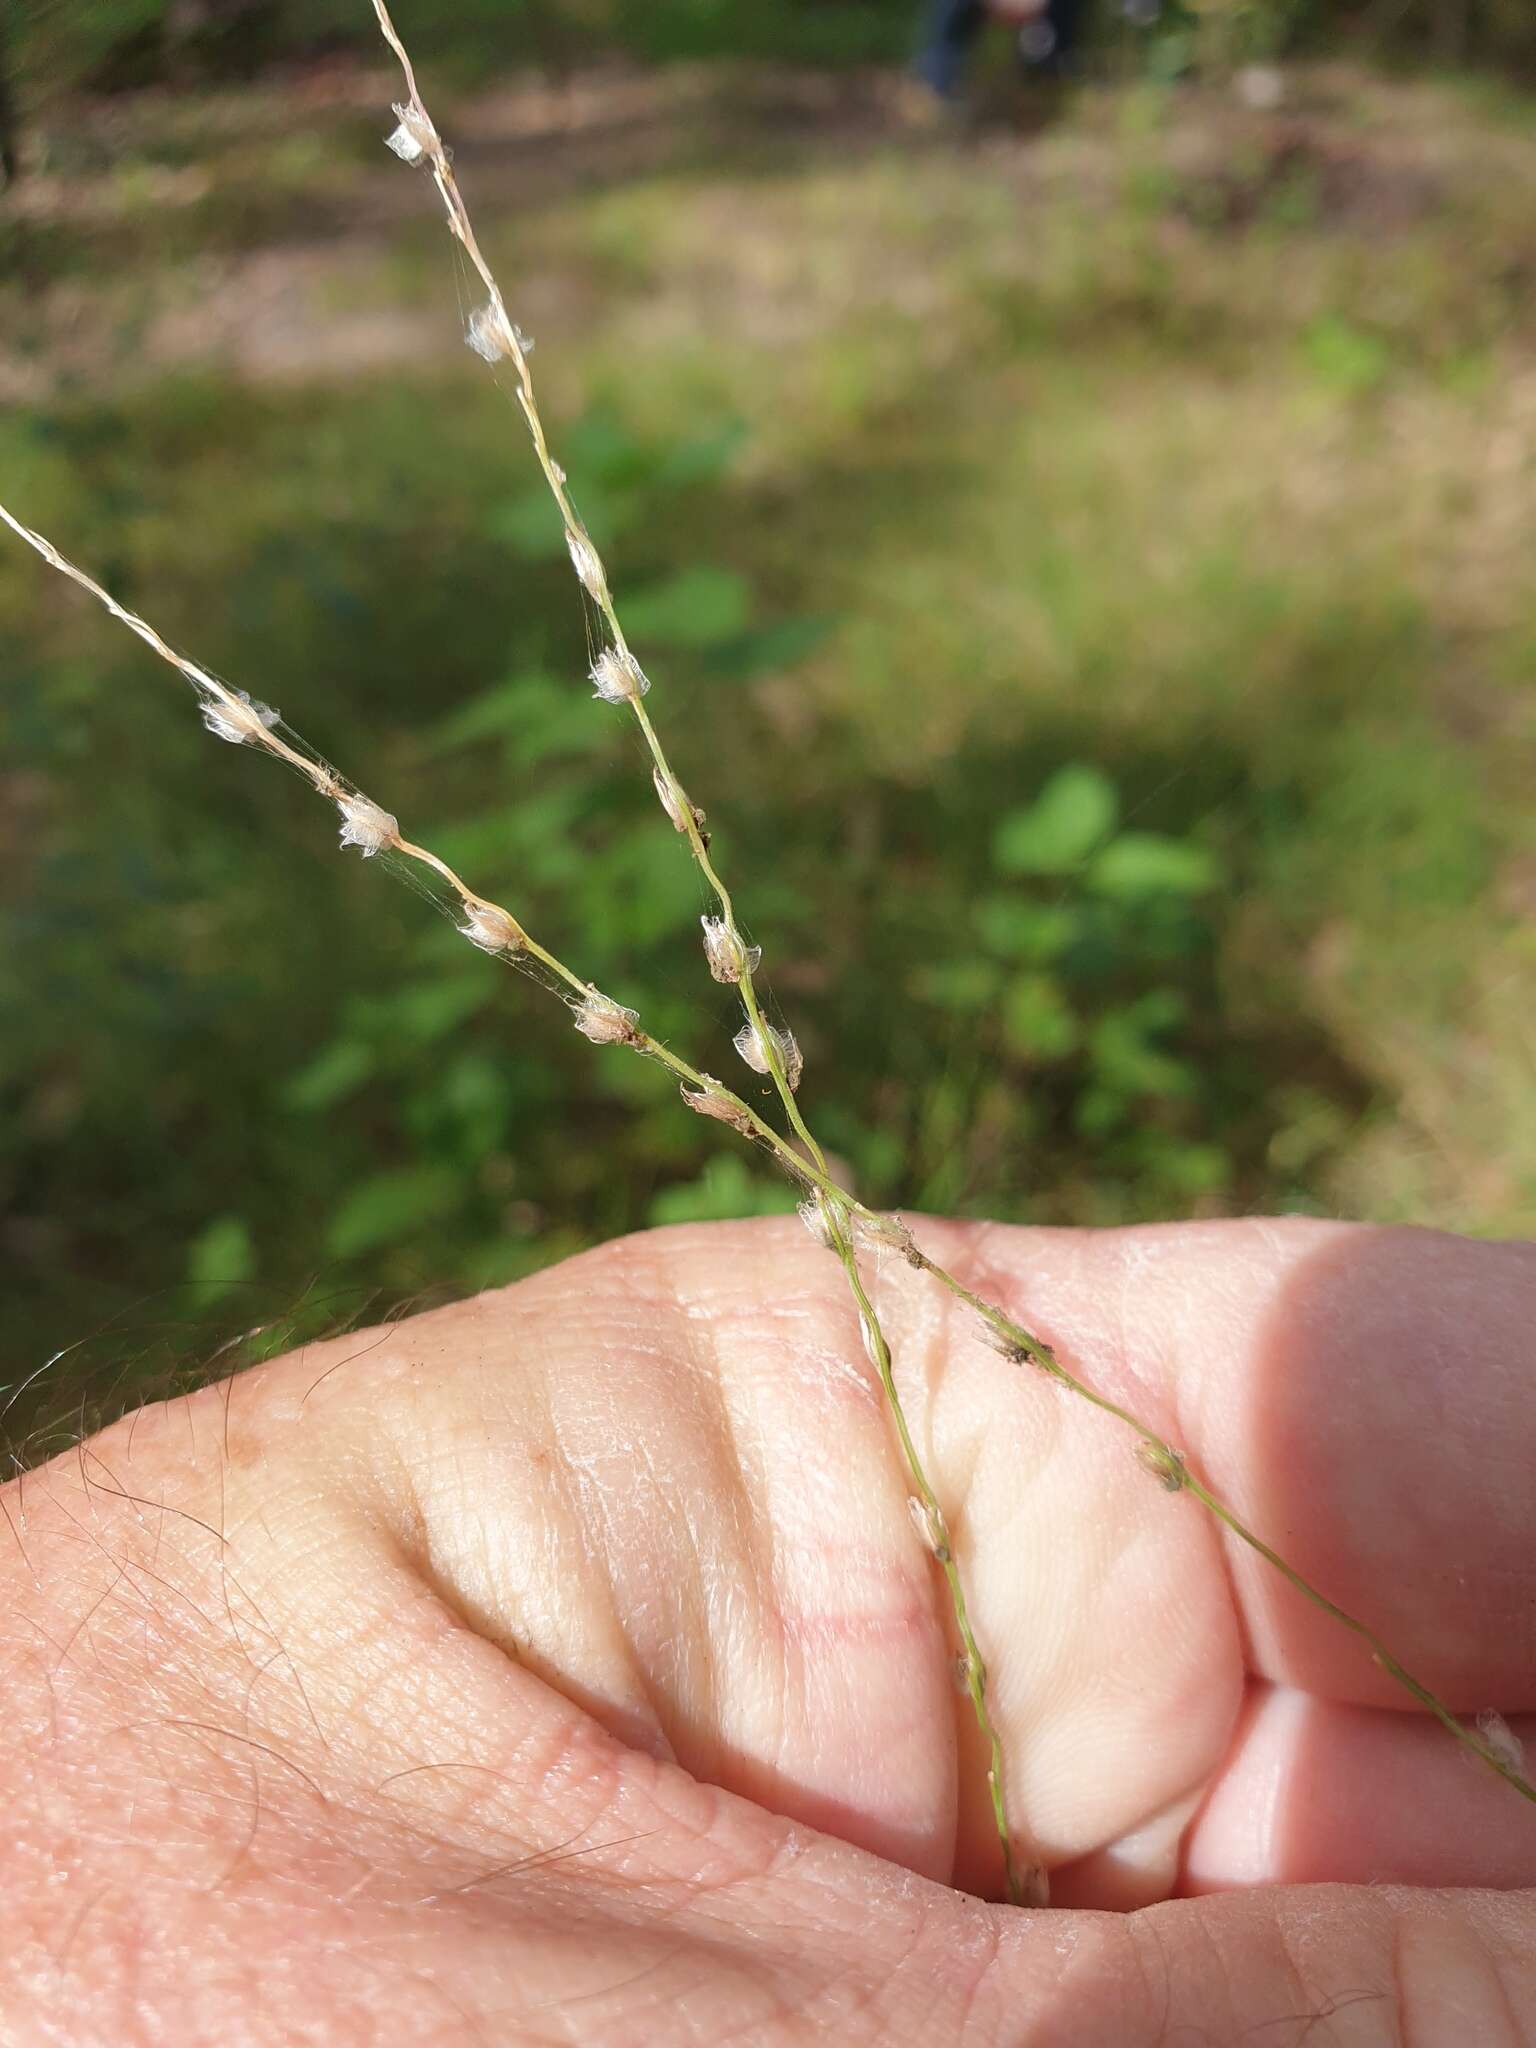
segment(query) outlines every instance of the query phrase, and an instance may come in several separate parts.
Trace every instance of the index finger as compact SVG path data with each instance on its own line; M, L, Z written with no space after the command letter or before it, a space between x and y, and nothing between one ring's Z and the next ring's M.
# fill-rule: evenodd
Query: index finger
M1106 1233L989 1231L965 1258L967 1281L1054 1344L1074 1374L1137 1412L1186 1451L1204 1481L1326 1596L1367 1622L1411 1669L1455 1708L1536 1706L1536 1403L1532 1403L1531 1331L1536 1320L1536 1246L1477 1242L1435 1232L1294 1220L1147 1227ZM1252 1668L1262 1676L1335 1699L1396 1706L1405 1699L1356 1639L1302 1598L1250 1549L1223 1538Z

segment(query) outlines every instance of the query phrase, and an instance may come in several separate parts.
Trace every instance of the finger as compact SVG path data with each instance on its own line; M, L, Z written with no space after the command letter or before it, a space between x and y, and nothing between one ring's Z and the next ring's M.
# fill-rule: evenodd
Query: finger
M998 1973L1032 1989L1037 2030L1004 2037L1029 2045L1069 2040L1075 2048L1164 2048L1164 2044L1286 2043L1288 2048L1499 2048L1525 2048L1536 2029L1536 1906L1529 1895L1309 1886L1171 1902L1110 1923L1099 1916L1044 1916L1040 1923L1014 1927ZM1044 1982L1055 1990L1052 2004L1041 1996Z
M1256 1685L1229 1758L1186 1839L1182 1889L1198 1893L1246 1885L1327 1882L1388 1883L1513 1889L1536 1884L1536 1831L1529 1812L1494 1776L1446 1741L1438 1725L1424 1717L1325 1702L1285 1688ZM1513 1723L1515 1738L1536 1734L1536 1719Z
M1530 1396L1536 1304L1536 1247L1479 1243L1435 1233L1297 1221L1161 1227L1100 1234L991 1232L970 1260L970 1284L1007 1302L1087 1381L1136 1408L1186 1450L1208 1483L1327 1596L1369 1622L1411 1669L1460 1708L1536 1708L1536 1404ZM1376 1705L1402 1698L1355 1640L1284 1585L1262 1560L1228 1540L1227 1555L1256 1671L1305 1690Z

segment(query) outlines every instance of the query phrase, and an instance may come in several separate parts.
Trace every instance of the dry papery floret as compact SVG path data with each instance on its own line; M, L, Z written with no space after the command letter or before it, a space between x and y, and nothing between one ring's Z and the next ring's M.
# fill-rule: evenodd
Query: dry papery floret
M466 344L485 361L492 364L519 354L526 357L533 352L534 342L509 317L503 305L495 300L478 309L470 316L466 331Z
M595 696L611 704L621 704L641 697L649 691L651 683L632 654L611 647L602 649L594 662L590 674Z
M687 832L690 818L695 829L702 829L707 814L701 807L694 805L676 782L664 776L659 767L653 770L653 779L659 800L676 831Z
M393 107L399 124L386 139L386 146L405 163L415 165L442 153L441 141L433 124L423 109L416 105L397 104Z
M895 1250L909 1258L916 1250L915 1241L909 1227L897 1216L860 1210L853 1216L853 1227L859 1243Z
M1493 1710L1484 1710L1476 1716L1477 1730L1488 1750L1509 1770L1519 1775L1525 1771L1525 1746L1501 1714Z
M884 1370L882 1353L884 1340L877 1332L876 1326L868 1312L861 1308L858 1313L861 1340L868 1360L878 1370Z
M797 1088L803 1071L803 1056L792 1033L763 1021L748 1021L736 1035L733 1042L744 1062L754 1071L763 1075L772 1075L775 1054L791 1092Z
M950 1554L948 1534L941 1514L933 1504L914 1495L908 1498L909 1515L919 1536L932 1555L941 1561L947 1560Z
M509 913L497 906L478 900L464 903L464 921L459 927L460 932L475 946L489 954L518 950L524 945L526 935Z
M637 1035L638 1012L620 1005L593 988L581 1003L573 1005L574 1027L593 1044L633 1043Z
M1136 1454L1139 1461L1159 1482L1168 1492L1175 1493L1182 1491L1187 1479L1186 1459L1182 1453L1168 1446L1150 1439L1143 1439L1136 1447Z
M592 544L586 537L568 529L566 536L567 545L574 571L587 593L597 602L601 602L606 593L606 577L601 560Z
M848 1226L846 1212L835 1211L824 1195L818 1190L798 1205L797 1213L806 1230L816 1244L829 1251L839 1253L838 1226L846 1233Z
M226 696L214 696L204 701L202 712L203 722L208 731L220 739L235 744L245 744L258 737L261 731L270 730L280 722L280 714L276 709L255 699L243 690L233 690Z
M341 845L358 847L366 859L394 845L399 835L398 819L361 795L338 798L338 805L343 821L340 831Z
M759 946L747 946L733 928L723 920L705 915L700 920L704 935L704 951L712 977L718 982L732 984L740 982L744 973L755 973L761 964L762 952Z
M701 1076L704 1085L695 1089L683 1084L680 1093L687 1106L699 1114L721 1122L747 1136L755 1136L756 1132L750 1115L742 1104L711 1076Z

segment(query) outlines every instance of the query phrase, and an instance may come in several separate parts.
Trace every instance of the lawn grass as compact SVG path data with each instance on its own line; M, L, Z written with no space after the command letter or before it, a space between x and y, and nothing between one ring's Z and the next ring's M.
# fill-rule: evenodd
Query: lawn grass
M465 105L461 168L567 441L571 478L609 552L684 780L708 809L777 994L807 1044L807 1103L872 1198L1078 1223L1287 1207L1522 1232L1536 1211L1531 1032L1536 845L1524 789L1535 724L1536 580L1527 535L1536 446L1536 159L1506 110L1457 90L1319 70L1267 117L1211 95L1089 94L1042 132L918 138L894 125L881 84L734 69L594 83L562 127L519 86ZM258 692L422 834L439 831L553 943L717 1072L730 1071L729 1008L696 973L697 884L651 808L628 735L584 699L582 626L509 404L457 348L453 261L410 179L361 159L358 92L281 138L285 178L253 197L251 122L181 110L196 189L152 202L167 126L120 106L110 163L76 168L22 220L33 291L11 301L1 374L23 398L0 424L6 497L220 672ZM412 897L333 857L325 815L263 764L206 744L175 684L18 555L6 553L4 1104L0 1172L14 1364L167 1287L191 1330L334 1283L366 1291L483 1284L635 1224L783 1202L758 1164L724 1167L656 1075L585 1047L544 998L466 952Z

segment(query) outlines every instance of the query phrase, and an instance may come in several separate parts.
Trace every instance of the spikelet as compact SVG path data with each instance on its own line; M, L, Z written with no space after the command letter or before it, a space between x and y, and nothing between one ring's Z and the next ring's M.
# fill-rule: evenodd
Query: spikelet
M339 797L338 805L343 821L340 831L341 845L358 847L365 858L372 857L392 845L399 837L398 821L394 816L361 795Z

